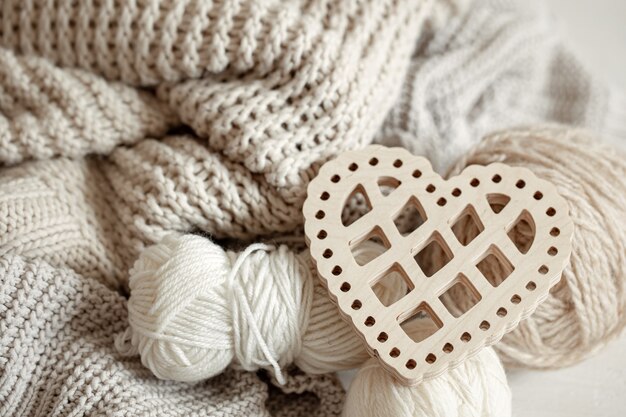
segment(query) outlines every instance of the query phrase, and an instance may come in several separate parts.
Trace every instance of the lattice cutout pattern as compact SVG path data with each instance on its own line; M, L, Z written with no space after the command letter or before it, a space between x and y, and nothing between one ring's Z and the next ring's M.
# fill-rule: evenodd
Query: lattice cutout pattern
M371 354L378 357L383 367L405 384L412 385L438 375L495 342L533 312L557 282L569 260L573 227L566 204L552 184L538 178L529 170L497 163L486 166L470 166L460 175L445 181L434 172L426 159L412 155L405 150L374 145L358 151L348 152L325 164L308 188L308 197L304 205L305 233L320 276L332 298L366 343ZM389 305L384 305L372 289L391 270L402 271L408 293ZM342 210L356 188L362 191L372 208L347 227L342 220ZM362 265L352 255L352 247L375 235L387 249L378 256ZM413 201L417 210L413 216L405 214L407 201ZM411 334L411 329L421 329L422 334ZM423 324L427 319L430 324L428 332Z

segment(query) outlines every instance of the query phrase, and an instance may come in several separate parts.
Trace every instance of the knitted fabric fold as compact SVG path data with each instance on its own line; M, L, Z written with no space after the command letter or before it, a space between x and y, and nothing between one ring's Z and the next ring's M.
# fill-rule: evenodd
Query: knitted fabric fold
M387 117L384 126L378 134L378 141L388 145L404 146L414 153L427 156L438 170L443 172L482 138L492 132L519 126L549 122L587 128L610 140L626 140L626 97L589 73L576 56L565 46L556 29L556 24L544 5L516 0L475 0L466 13L452 16L445 26L424 31L417 47L399 100Z
M190 136L171 136L159 141L146 139L132 147L117 148L106 158L91 158L80 160L60 159L27 163L5 170L0 178L0 255L18 254L30 259L42 259L57 267L69 267L80 274L97 279L113 288L125 288L129 269L144 246L157 242L168 233L200 230L217 238L246 238L278 232L292 232L301 222L300 206L286 202L275 188L268 185L264 178L210 150L197 139Z
M41 261L28 262L17 255L0 258L0 414L4 416L147 415L196 416L339 416L344 392L336 378L325 376L311 377L298 373L288 376L288 382L281 388L266 383L255 374L232 369L212 379L194 384L157 380L138 358L125 356L117 352L114 346L114 334L123 332L127 325L126 299L97 282L64 269L55 269Z
M191 385L156 380L136 357L124 357L114 349L114 335L127 326L125 298L128 270L143 248L171 232L201 231L214 237L243 239L293 231L302 224L301 207L307 184L322 163L340 152L369 143L398 96L417 37L434 4L433 0L299 1L209 0L122 2L27 1L5 1L0 9L0 72L0 306L0 414L13 415L187 415L332 416L340 413L344 394L334 377L292 374L282 388L267 384L255 374L231 370L211 380ZM457 8L452 0L439 7L430 25L441 25Z
M100 77L81 70L61 70L42 58L20 56L0 47L0 165L12 165L31 159L47 159L58 156L81 157L89 153L106 154L116 146L133 144L149 136L161 137L172 126L176 124L176 116L150 93L132 88L119 83L109 83Z

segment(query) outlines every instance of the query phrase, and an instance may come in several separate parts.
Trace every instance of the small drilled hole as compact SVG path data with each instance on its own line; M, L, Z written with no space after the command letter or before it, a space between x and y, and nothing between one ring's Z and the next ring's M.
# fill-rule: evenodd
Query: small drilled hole
M321 200L325 201L329 199L330 195L328 192L323 192L320 197Z
M467 342L471 341L471 334L467 332L465 332L461 335L460 340L466 343L469 343Z
M372 327L375 323L376 322L375 320L372 316L368 316L365 321L364 324L368 327Z
M433 193L436 189L436 187L434 185L430 184L426 187L426 191L429 193Z
M360 300L354 300L351 306L352 309L355 310L359 310L362 306L362 304Z
M437 204L442 207L446 205L447 201L445 198L442 197L438 199Z
M543 194L539 191L538 191L534 193L533 197L537 200L541 200L543 198Z
M539 273L544 275L548 273L549 272L549 268L545 265L542 265L538 270Z
M551 217L555 215L556 214L556 210L554 208L550 207L546 212L547 215Z
M351 165L350 163L349 170L352 171L356 171L358 169L358 165L356 163L352 163Z
M393 166L397 168L401 167L403 164L404 163L400 160L398 159L394 161Z
M442 347L443 352L447 353L451 353L454 349L454 347L451 343L447 343Z
M320 230L317 235L318 239L322 239L321 240L326 238L327 236L327 232L324 230Z
M481 330L485 331L489 329L490 327L490 323L487 321L482 321L479 327Z
M323 257L327 259L331 257L332 257L333 253L331 249L326 249L323 253Z
M336 276L341 274L342 272L342 268L338 265L334 267L332 271L332 274Z
M556 227L553 227L550 232L550 235L554 237L559 236L560 234L560 229Z
M534 291L536 288L536 283L535 283L532 281L531 281L527 283L526 288L526 289L530 291Z
M455 197L457 197L461 195L462 193L460 189L459 188L455 188L452 192L451 194Z
M320 210L316 213L315 217L318 219L323 219L325 216L325 212L321 210Z
M417 365L415 360L411 359L407 361L405 365L406 367L406 368L411 370L415 368L416 366Z
M394 358L398 357L400 354L400 350L398 348L394 347L390 352L389 355Z
M437 358L436 357L434 354L431 353L427 355L425 359L426 363L431 364L435 363Z
M340 181L341 177L338 175L334 175L331 177L331 181L334 183L338 183Z
M554 247L550 247L547 252L550 256L554 256L557 255L558 251L558 249L557 248L553 246Z
M516 294L512 296L510 300L512 304L519 304L521 301L521 297L518 295Z
M379 161L378 160L378 159L374 157L369 160L369 164L373 166L377 165Z
M382 343L383 343L387 341L388 339L388 337L387 333L383 332L382 332L378 335L377 340Z
M517 181L516 186L516 187L520 189L524 188L526 184L525 181L520 179L520 180Z
M495 183L497 183L501 182L502 178L499 174L497 174L492 177L492 181Z
M416 169L416 170L413 171L412 175L414 178L418 178L421 177L422 173L421 171Z
M470 181L470 185L473 187L477 187L480 183L480 181L476 178L475 178Z
M504 307L500 307L497 311L497 313L496 313L498 317L504 317L506 316L508 312L507 311Z
M343 292L347 292L351 289L351 285L349 283L345 282L341 285L340 290Z

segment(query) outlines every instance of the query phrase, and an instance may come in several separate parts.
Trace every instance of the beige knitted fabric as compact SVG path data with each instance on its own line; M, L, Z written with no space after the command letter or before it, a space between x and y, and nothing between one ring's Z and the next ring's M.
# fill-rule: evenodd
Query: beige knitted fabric
M368 144L397 96L420 28L432 6L431 0L264 2L235 0L212 3L205 1L171 2L150 1L138 4L131 2L4 2L1 12L0 44L22 54L37 54L56 64L88 70L60 69L38 58L27 58L32 64L47 66L62 78L89 77L93 84L118 91L116 98L134 108L153 106L136 118L161 121L158 129L148 123L133 123L135 132L108 139L105 145L85 134L80 151L64 146L65 135L50 135L44 146L57 152L44 152L27 138L40 136L37 129L22 128L23 135L9 137L16 150L6 160L12 162L53 154L105 153L116 143L138 142L140 135L155 135L155 139L142 139L135 146L117 148L105 159L95 158L79 161L60 159L22 165L0 176L0 213L7 213L0 220L0 255L10 253L46 260L55 266L65 266L114 286L124 286L128 268L146 243L158 241L166 232L200 230L218 237L246 238L270 233L291 231L302 222L300 211L307 184L321 162L344 150ZM44 78L31 77L28 82L34 90L79 95L85 92ZM140 86L156 86L158 96L171 110L156 104L145 88L133 90L98 76ZM172 112L195 134L158 137L176 122ZM123 131L131 112L123 109L119 118L107 118L110 131ZM438 23L455 11L454 2L445 2L437 9ZM36 119L52 130L57 129L55 117ZM9 87L2 102L16 101ZM86 96L99 97L103 94L91 87ZM47 100L64 110L62 100ZM52 113L47 107L33 114ZM72 111L64 111L70 123Z
M17 256L0 258L0 416L70 416L97 415L136 416L141 415L194 416L303 416L339 416L344 392L335 377L322 376L313 378L297 372L287 376L288 382L280 388L253 373L230 370L210 380L195 384L178 383L158 380L141 363L138 357L123 357L114 348L114 335L127 327L126 299L97 282L66 270L56 269L40 261L28 262Z
M418 43L400 99L389 114L377 140L386 144L406 147L414 153L427 156L436 168L442 173L485 135L497 130L539 123L552 122L588 128L607 140L626 140L626 99L621 92L593 76L586 69L564 44L557 31L557 25L545 6L536 1L518 0L475 0L466 13L453 16L444 27L425 29Z
M369 143L399 94L413 48L425 19L435 28L460 9L454 0L441 2L433 12L434 0L307 0L283 2L278 0L90 1L7 0L0 6L0 201L0 415L190 415L331 416L339 413L344 394L333 377L292 374L286 386L277 387L253 374L231 370L208 381L194 385L158 381L134 358L121 357L113 346L114 335L127 327L125 299L118 294L125 291L129 268L145 246L174 231L201 231L215 238L246 238L292 231L302 223L300 209L308 182L322 162L342 151Z
M432 0L265 1L239 0L208 1L84 2L64 0L58 2L13 0L4 2L1 11L0 44L26 55L36 54L65 67L80 67L110 79L143 86L158 86L159 96L215 150L244 165L253 172L264 174L270 184L281 187L285 198L297 201L302 199L305 184L312 174L312 165L341 151L367 143L374 134L397 95L422 21L432 5Z
M79 157L89 153L108 153L117 145L134 143L149 135L164 135L168 128L176 123L176 117L164 104L159 102L149 93L131 88L119 83L108 83L99 77L80 70L62 70L40 58L19 56L8 50L0 49L0 164L14 164L29 159L45 159L60 155Z

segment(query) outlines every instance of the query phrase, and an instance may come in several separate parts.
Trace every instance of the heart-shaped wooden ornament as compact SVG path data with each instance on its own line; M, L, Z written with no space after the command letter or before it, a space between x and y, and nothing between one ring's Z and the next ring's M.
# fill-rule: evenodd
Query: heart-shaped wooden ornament
M321 278L338 307L364 340L371 354L378 357L382 365L404 384L412 385L438 375L495 342L531 314L559 280L569 260L573 227L566 202L560 197L552 184L538 178L529 170L497 163L486 166L469 166L460 175L446 181L433 171L428 160L412 155L403 149L370 146L361 150L348 152L325 164L308 187L308 196L303 209L307 242ZM399 277L406 289L397 300L382 300L373 288L385 280ZM369 240L382 244L382 253L365 264L353 256L358 247ZM417 337L408 330L413 320L428 321L432 330ZM356 200L364 210L359 219L346 218L346 205Z

